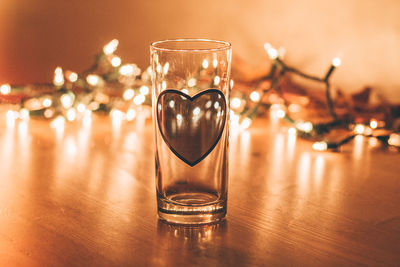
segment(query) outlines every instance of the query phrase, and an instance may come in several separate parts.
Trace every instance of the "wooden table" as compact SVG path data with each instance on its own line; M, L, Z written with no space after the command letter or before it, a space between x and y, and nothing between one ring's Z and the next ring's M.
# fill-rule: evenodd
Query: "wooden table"
M0 126L0 266L249 266L294 265L298 266L355 265L391 266L400 264L400 155L396 152L369 145L363 137L357 138L345 146L342 152L315 152L310 149L311 143L287 134L287 128L273 124L265 119L258 119L250 129L242 134L232 133L230 147L230 176L227 220L221 224L192 228L169 225L158 220L156 213L152 133L152 122L111 123L109 117L94 117L91 124L72 122L57 130L50 127L48 121L6 122L2 112Z

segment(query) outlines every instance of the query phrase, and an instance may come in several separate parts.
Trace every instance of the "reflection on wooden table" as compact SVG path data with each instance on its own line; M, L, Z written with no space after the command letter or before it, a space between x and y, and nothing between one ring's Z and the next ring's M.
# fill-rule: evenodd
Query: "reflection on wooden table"
M130 266L155 265L159 266L218 265L224 266L243 265L347 265L351 264L394 265L400 263L400 158L396 152L370 145L361 137L344 146L341 153L311 151L309 143L287 133L287 129L264 119L258 119L248 131L242 133L232 132L230 144L230 175L227 220L221 224L190 228L166 224L157 220L154 175L152 126L150 121L113 123L108 117L95 117L87 123L76 122L63 124L52 128L46 120L7 121L1 113L0 130L0 266Z

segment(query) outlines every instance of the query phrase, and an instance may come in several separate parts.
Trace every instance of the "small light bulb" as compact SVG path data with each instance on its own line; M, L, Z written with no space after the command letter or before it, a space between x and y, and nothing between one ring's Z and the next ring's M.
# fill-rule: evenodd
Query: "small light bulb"
M149 93L149 88L147 86L143 85L144 86L141 86L139 90L141 94L146 95L150 94Z
M250 99L254 102L258 102L260 99L260 95L257 91L253 91L250 95Z
M17 111L9 110L8 110L6 114L6 117L8 121L13 121L19 117L19 113Z
M110 115L113 121L120 121L124 120L125 116L125 114L121 111L117 109L113 109L110 111Z
M49 118L53 117L54 113L54 110L50 108L48 110L47 108L44 112L44 116L45 118Z
M71 95L67 94L63 94L60 98L60 100L64 108L68 109L69 108L73 105L73 99Z
M277 58L279 54L278 55L278 50L277 50L270 45L269 43L265 43L264 45L264 49L266 50L268 54L270 59L273 60Z
M64 77L63 72L61 67L57 67L55 70L54 75L53 84L56 86L62 86L64 83Z
M121 59L117 56L113 56L115 57L112 57L111 61L111 65L114 67L117 67L121 65Z
M189 79L187 85L188 83L188 87L194 87L195 86L197 81L196 80L195 78L191 78Z
M128 121L132 121L136 116L136 111L133 109L128 109L127 113L126 114L126 118Z
M42 101L42 105L47 108L48 106L49 108L52 104L52 100L50 98L46 98Z
M23 120L25 120L29 119L29 114L30 114L29 110L28 110L24 108L22 108L19 113L19 118Z
M145 101L145 96L141 94L140 94L136 96L135 95L133 102L135 103L133 104L140 105Z
M241 105L241 100L239 98L235 97L231 100L231 104L232 108L236 109L240 107Z
M94 74L90 74L86 77L86 81L87 81L89 85L94 86L98 85L100 81L100 76Z
M278 51L274 48L269 48L271 49L267 49L269 50L267 51L270 58L271 59L273 60L277 58L278 56Z
M134 96L134 90L130 88L129 88L125 90L123 94L123 99L127 101L133 98Z
M288 107L288 110L293 113L299 112L300 110L300 105L296 104L292 103L294 104L290 104Z
M186 94L188 94L190 92L185 88L180 91Z
M66 116L68 121L74 121L76 117L76 112L74 108L70 108L69 110L68 108L67 114Z
M372 129L369 127L365 127L364 134L368 136L372 134Z
M284 118L286 114L285 111L280 109L281 110L277 110L276 115L278 118Z
M333 57L332 64L334 67L337 67L341 65L341 59L339 57L335 57L334 59Z
M153 72L152 69L152 68L150 65L146 70L147 74L149 74L151 76Z
M354 128L354 132L357 134L363 134L365 130L365 129L364 125L360 124L357 124Z
M57 116L50 124L50 127L54 129L62 129L64 126L65 122L65 118L61 116Z
M200 114L201 110L199 107L195 107L193 110L193 115L198 116Z
M230 116L230 120L232 124L233 125L238 126L239 124L240 117L237 113L236 115L231 109Z
M1 85L0 89L0 93L4 95L6 95L10 93L11 91L11 86L8 84L5 84Z
M163 74L166 75L167 75L169 68L169 64L170 63L166 62L163 68Z
M218 60L217 59L213 59L213 67L216 68L217 68L218 62Z
M308 133L312 131L313 129L313 125L312 123L307 121L308 122L297 122L296 124L296 128L304 132Z
M218 75L214 77L214 85L219 85L220 81L220 77Z
M78 74L74 72L70 72L68 75L68 80L73 83L74 82L76 82L78 78Z
M376 129L378 126L378 122L374 119L373 118L370 122L370 126L372 129Z
M77 105L77 111L81 113L83 113L86 109L85 105L81 103Z
M244 118L240 125L240 128L244 130L245 129L249 128L252 122L253 121L249 118L245 118L245 120Z
M322 141L320 142L315 142L312 146L313 149L319 151L323 151L327 150L328 146L328 144L326 142Z
M94 101L92 101L88 106L89 110L94 110L92 111L99 109L100 105L98 102Z
M114 39L111 41L103 47L103 50L104 54L109 55L113 53L114 53L118 46L119 42L117 39Z
M294 127L290 127L288 130L288 134L291 135L296 135L297 131Z
M157 64L156 68L156 72L159 73L161 72L162 68L160 64Z
M378 140L377 138L373 137L369 138L369 142L368 140L370 146L375 147L379 145Z
M128 64L121 66L119 70L119 73L122 75L126 76L130 76L134 74L134 66L131 64Z
M400 147L400 134L395 133L391 133L388 142L389 145Z
M204 59L202 63L202 67L205 69L207 69L209 65L209 63L207 59Z

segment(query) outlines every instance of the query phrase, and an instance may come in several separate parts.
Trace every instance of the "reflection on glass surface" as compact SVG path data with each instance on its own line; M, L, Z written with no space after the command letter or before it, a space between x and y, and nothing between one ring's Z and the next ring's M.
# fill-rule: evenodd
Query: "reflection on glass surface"
M173 238L173 240L180 242L184 242L186 248L186 245L194 246L200 248L204 248L203 244L208 244L213 245L213 241L217 238L221 238L221 236L227 229L227 222L225 221L219 222L221 223L207 225L189 226L170 224L164 222L159 219L157 226L157 230L158 234L164 238Z

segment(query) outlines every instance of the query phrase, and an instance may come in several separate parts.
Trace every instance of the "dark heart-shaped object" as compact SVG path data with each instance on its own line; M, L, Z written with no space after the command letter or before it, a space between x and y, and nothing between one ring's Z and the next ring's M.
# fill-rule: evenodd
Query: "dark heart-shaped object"
M217 144L223 132L226 120L226 102L225 97L221 91L214 89L208 89L199 93L192 97L180 91L172 89L162 91L157 100L157 105L156 110L158 126L164 140L173 153L183 161L189 165L194 166L206 157L214 148Z

